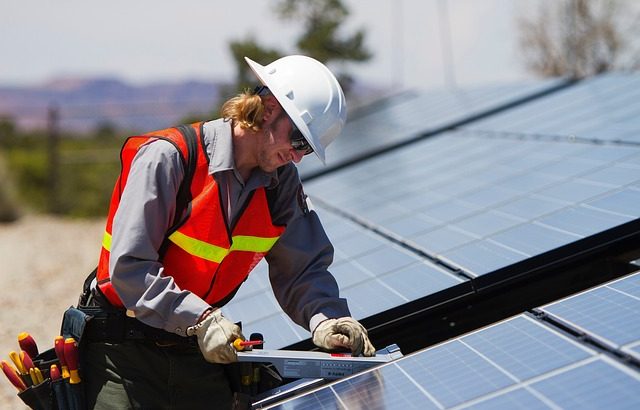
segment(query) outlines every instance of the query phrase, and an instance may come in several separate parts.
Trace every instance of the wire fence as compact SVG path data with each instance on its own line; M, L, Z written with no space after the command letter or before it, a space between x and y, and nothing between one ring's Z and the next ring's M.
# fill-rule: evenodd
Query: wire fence
M20 204L38 211L56 214L79 216L91 216L106 214L113 184L120 170L119 151L125 137L173 126L183 123L210 119L214 114L216 99L187 99L123 102L78 102L14 105L11 110L0 110L0 116L8 119L13 123L17 134L30 135L29 143L21 143L9 149L4 145L6 162L19 192Z

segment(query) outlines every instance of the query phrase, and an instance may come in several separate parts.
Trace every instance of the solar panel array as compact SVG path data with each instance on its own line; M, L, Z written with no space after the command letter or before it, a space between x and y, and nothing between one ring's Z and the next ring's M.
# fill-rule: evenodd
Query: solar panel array
M454 297L474 292L470 282L489 284L493 273L591 237L637 223L640 212L640 144L635 143L633 135L640 136L640 120L630 100L621 94L638 95L640 77L611 75L585 81L470 124L464 128L439 134L314 179L305 184L336 250L336 259L331 269L356 319L363 319L411 301L447 290ZM258 332L265 334L266 348L281 348L309 338L308 332L291 322L281 310L270 291L266 264L260 264L224 311L233 319L242 321L245 333ZM417 110L398 125L398 132L413 136L421 123L424 131L429 129L415 97L406 101L400 100L362 117L362 122L349 122L345 130L346 136L368 123L373 133L382 129L380 122L412 107ZM615 138L600 123L610 118L618 131ZM571 128L579 119L591 119L591 127Z
M448 90L444 89L416 92L406 92L383 100L369 106L348 114L348 123L340 137L327 148L327 164L329 168L338 164L342 164L363 156L407 141L420 135L453 126L474 117L538 93L544 93L562 86L567 82L555 79L528 83L482 86L464 90ZM321 162L312 155L299 164L300 173L303 178L325 169Z
M640 271L625 278L540 308L554 320L571 323L592 339L605 340L613 343L613 351L601 350L583 342L584 336L576 336L530 314L523 314L436 346L415 353L383 366L321 388L277 405L277 409L447 409L451 408L480 409L548 409L569 408L592 409L640 409L640 359L633 365L613 354L617 350L636 354L640 343Z

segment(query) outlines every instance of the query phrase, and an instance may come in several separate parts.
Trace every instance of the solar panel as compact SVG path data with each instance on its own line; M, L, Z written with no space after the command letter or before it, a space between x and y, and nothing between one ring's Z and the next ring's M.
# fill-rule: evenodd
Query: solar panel
M463 270L471 276L479 276L621 225L640 217L640 209L636 205L640 198L640 146L629 146L608 148L588 143L531 139L525 140L487 136L486 132L456 131L431 138L315 180L306 183L306 191L320 204L336 210L403 242L418 251L440 259Z
M628 347L632 349L640 343L640 290L640 272L636 274L545 306L539 309L554 318L596 339L600 342L619 350Z
M563 85L564 81L555 79L523 83L483 86L462 90L434 90L410 92L395 96L349 113L349 119L342 134L327 150L327 166L330 168L336 165L345 163L362 156L406 141L425 133L431 132L458 124L473 117L537 93L542 93ZM298 165L303 178L319 171L327 171L317 158L310 158Z
M613 73L586 80L566 89L554 93L546 97L481 120L467 126L467 128L475 130L489 130L494 132L567 137L613 142L625 142L636 143L640 141L640 134L638 130L638 119L640 115L640 107L637 103L640 98L640 77L632 74Z
M611 131L599 126L607 119L620 119L627 131L640 135L640 121L628 115L631 100L618 94L637 95L637 76L611 75L587 81L464 126L460 131L444 133L328 175L307 184L307 192L337 209L423 252L477 277L635 220L640 216L637 205L640 198L640 148L636 144L610 143L632 141L611 138ZM586 119L593 116L599 120L580 125L582 134L575 134L573 126L578 118ZM576 138L557 138L573 134Z
M334 382L308 394L295 397L276 406L277 409L322 408L368 408L372 409L429 408L635 408L640 404L640 373L600 353L581 344L528 315L520 315L464 336L404 357L394 362L341 381Z

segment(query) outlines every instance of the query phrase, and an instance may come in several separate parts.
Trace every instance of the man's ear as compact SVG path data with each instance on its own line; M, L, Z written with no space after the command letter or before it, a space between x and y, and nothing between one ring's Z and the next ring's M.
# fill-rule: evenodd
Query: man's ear
M264 111L263 109L263 121L265 124L269 124L275 120L278 116L280 107L278 102L274 96L270 95L263 98Z

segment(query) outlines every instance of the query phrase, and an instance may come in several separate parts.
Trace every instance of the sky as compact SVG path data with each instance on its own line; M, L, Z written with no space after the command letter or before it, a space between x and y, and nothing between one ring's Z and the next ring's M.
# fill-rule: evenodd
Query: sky
M291 53L295 53L295 40L301 29L299 24L278 20L274 11L275 0L238 0L227 2L204 0L167 1L153 0L115 0L103 1L71 0L6 0L0 7L0 85L38 85L55 78L74 76L86 77L101 76L115 77L134 84L190 79L211 80L232 80L236 71L228 47L230 41L254 37L262 44ZM344 27L348 31L363 28L366 32L366 45L375 56L367 63L344 65L359 80L390 89L431 88L525 81L534 77L526 71L519 57L517 38L517 16L537 11L539 4L549 0L342 0L351 13ZM444 5L449 14L449 19L439 18ZM443 53L443 45L451 43L450 54ZM447 21L450 30L443 30L443 21Z

